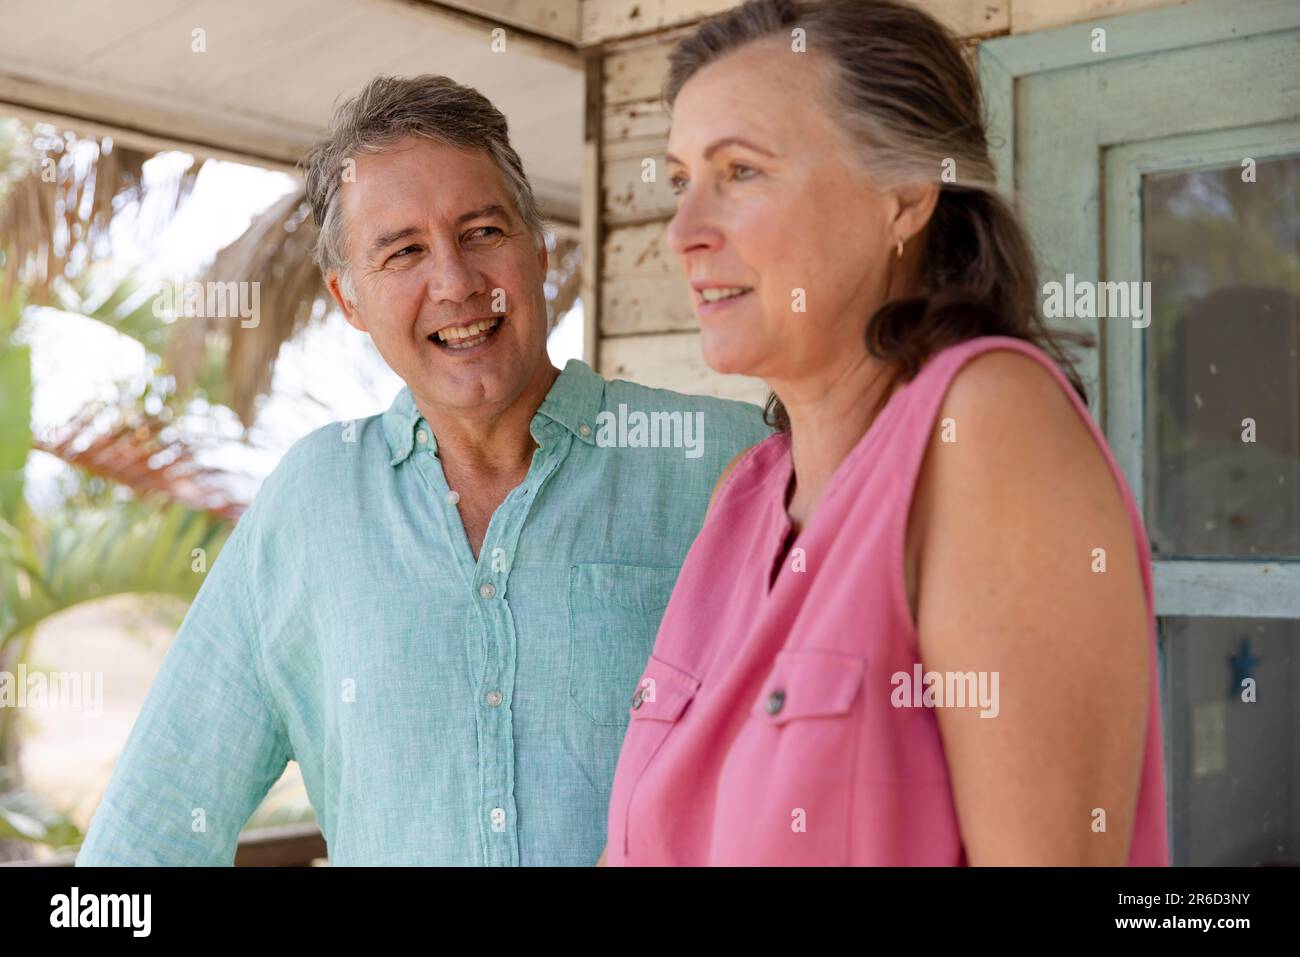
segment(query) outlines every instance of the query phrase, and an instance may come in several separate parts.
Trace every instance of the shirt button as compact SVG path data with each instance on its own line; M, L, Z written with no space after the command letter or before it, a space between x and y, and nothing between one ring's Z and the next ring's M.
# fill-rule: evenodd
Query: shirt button
M785 690L778 689L771 692L766 701L765 708L769 715L775 715L782 709L786 695Z
M425 430L421 429L416 433L417 442L421 444L425 444L428 438L427 434Z
M495 586L490 582L485 582L480 587L479 591L481 596L485 599L490 599L494 597L496 593Z
M486 701L489 706L496 707L500 705L503 699L501 694L499 691L493 690L486 695Z
M585 438L591 435L591 429L587 424L582 424L579 428L579 434Z
M490 819L493 831L500 832L505 830L505 812L503 808L497 807L491 810L490 815Z
M454 490L449 490L444 497L447 504L454 506L458 504L460 497L458 493Z

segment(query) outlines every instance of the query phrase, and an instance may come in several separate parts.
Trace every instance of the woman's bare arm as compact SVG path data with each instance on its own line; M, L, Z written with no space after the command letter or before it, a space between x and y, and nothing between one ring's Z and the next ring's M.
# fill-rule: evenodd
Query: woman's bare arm
M997 674L997 717L982 718L979 709L944 708L937 712L964 844L970 864L1124 864L1127 855L1142 764L1148 710L1149 650L1148 620L1135 542L1120 494L1096 442L1049 373L1029 357L1003 350L975 358L955 377L939 417L955 422L956 442L944 442L937 424L919 481L909 534L917 536L916 616L924 670ZM1095 830L1096 808L1105 812L1105 832ZM1104 549L1105 572L1097 571L1096 549Z

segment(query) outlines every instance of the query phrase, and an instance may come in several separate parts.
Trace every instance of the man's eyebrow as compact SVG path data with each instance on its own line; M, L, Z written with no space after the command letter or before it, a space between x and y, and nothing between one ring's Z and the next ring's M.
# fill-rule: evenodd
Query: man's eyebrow
M460 225L472 220L496 216L508 221L510 217L508 210L500 204L492 203L460 215L456 220L456 224Z
M768 150L740 137L730 136L713 141L703 152L703 158L708 161L714 153L727 146L738 145L768 157L775 158L775 154ZM680 165L685 165L682 161L669 152L665 157L667 161L674 162Z
M406 227L391 232L383 233L376 237L371 247L371 252L376 253L398 241L414 235L419 231L414 227Z
M509 211L502 204L493 203L462 214L456 218L456 225L461 225L467 222L486 217L497 216L505 220L510 221ZM418 234L419 230L413 226L379 234L371 245L371 254L376 253L401 240Z

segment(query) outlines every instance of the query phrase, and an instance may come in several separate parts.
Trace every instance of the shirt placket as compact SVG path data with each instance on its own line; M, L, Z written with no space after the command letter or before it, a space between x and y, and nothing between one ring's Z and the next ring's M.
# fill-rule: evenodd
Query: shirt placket
M512 695L517 655L517 635L509 601L510 573L522 529L541 488L566 455L573 439L552 423L538 423L534 432L539 444L523 482L507 495L490 520L477 560L473 559L456 506L458 498L450 489L435 454L422 457L421 464L445 508L443 525L453 552L457 555L482 628L478 651L478 678L475 688L479 784L478 819L483 863L489 866L518 866L520 858L517 809L514 798L514 750L512 716Z

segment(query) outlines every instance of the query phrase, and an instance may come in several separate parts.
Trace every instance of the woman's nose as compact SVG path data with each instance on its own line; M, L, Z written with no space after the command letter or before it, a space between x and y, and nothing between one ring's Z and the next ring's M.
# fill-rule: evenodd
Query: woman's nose
M678 205L665 234L665 242L676 255L683 256L703 250L716 249L721 243L721 233L717 225L716 213L709 199L701 189L687 189L679 194Z

